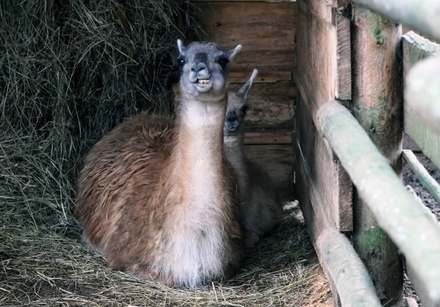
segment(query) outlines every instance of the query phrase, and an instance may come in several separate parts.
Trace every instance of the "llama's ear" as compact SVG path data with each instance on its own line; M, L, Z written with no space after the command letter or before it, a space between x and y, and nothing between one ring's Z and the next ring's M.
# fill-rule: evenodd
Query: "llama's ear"
M181 54L182 54L187 51L187 49L184 45L182 41L179 39L178 38L177 43L180 55Z
M242 46L241 44L240 44L235 47L235 48L225 51L226 56L228 57L229 61L232 61L237 53L241 50Z
M258 73L258 69L254 69L252 75L237 93L236 95L244 100L246 100L250 89L253 83L253 81Z

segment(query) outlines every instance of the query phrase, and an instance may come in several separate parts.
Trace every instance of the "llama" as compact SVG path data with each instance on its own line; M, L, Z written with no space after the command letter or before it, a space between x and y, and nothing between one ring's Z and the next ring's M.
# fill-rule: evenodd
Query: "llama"
M243 218L243 225L245 232L245 242L247 247L251 247L255 245L263 235L269 231L281 221L283 208L281 200L269 175L254 163L245 157L244 152L244 120L248 107L247 100L248 94L254 79L258 72L255 68L250 78L240 90L236 93L230 92L228 96L228 102L227 111L224 128L224 149L227 158L238 175L239 189L240 210Z
M244 246L238 202L236 175L223 154L223 128L226 111L228 88L227 65L241 49L241 45L229 50L222 50L213 42L194 42L186 46L178 39L179 61L181 66L180 87L180 103L176 122L170 119L156 115L140 114L122 123L102 138L87 154L78 181L76 207L83 229L83 240L103 254L112 268L128 272L141 277L154 279L169 285L194 287L218 278L227 277L235 272L243 255Z

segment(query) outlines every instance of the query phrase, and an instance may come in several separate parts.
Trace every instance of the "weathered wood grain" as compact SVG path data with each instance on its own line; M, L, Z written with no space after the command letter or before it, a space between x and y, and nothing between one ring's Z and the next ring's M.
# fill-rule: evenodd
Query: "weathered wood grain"
M243 48L231 67L231 72L240 72L247 69L253 69L257 62L259 72L292 71L295 58L295 49L296 21L295 4L291 2L266 2L260 1L256 2L236 1L231 2L225 1L196 1L195 3L200 9L200 20L203 28L202 39L207 39L215 41L220 45L226 47L232 47L238 44L242 44Z
M345 172L335 158L331 149L316 128L304 103L300 100L297 104L297 108L295 116L296 120L296 153L298 168L298 180L302 181L301 186L306 187L306 191L298 190L298 194L305 194L300 197L310 198L300 203L313 240L317 238L321 232L328 228L332 228L341 231L351 231L353 226L352 221L352 214L351 197L352 199L351 183Z
M401 84L401 72L399 44L401 33L401 28L392 21L359 6L354 6L352 11L353 15L352 31L353 87L352 111L355 117L382 154L386 157L396 172L401 173L402 121L403 91ZM372 249L367 246L372 233L372 229L378 229L377 221L369 206L356 194L354 201L354 222L356 226L354 233L355 248L366 265L378 290L382 292L381 301L393 303L401 300L403 293L403 272L401 259L398 253L398 249L384 232L377 236L376 248Z
M383 249L389 249L390 244L384 244L383 240L389 240L388 234L411 264L436 306L440 305L440 292L438 286L440 282L440 265L437 261L440 257L440 228L436 220L432 218L425 207L418 203L403 185L400 179L390 164L388 159L381 154L364 129L346 108L336 101L327 103L320 108L318 115L324 136L328 140L356 187L359 195L369 207L378 223L365 230L363 236L359 237L362 248L375 257L379 255L385 255ZM380 259L383 264L381 273L395 283L401 278L402 268L398 270L391 270L399 263L400 255L396 254L394 259L392 258L394 254L386 253L387 259ZM381 295L388 294L387 301L391 299L389 292L381 292Z
M255 145L267 144L292 145L292 131L288 129L277 129L269 131L245 131L245 145Z
M293 149L291 145L275 145L272 144L268 145L245 145L245 155L262 168L267 171L274 183L283 199L284 200L293 200L293 181L292 183L294 154Z
M293 125L294 103L297 92L295 87L293 81L278 81L280 82L266 83L257 83L253 85L248 98L249 109L246 116L246 127L249 129L293 129ZM230 89L234 91L238 90L243 84L231 84Z
M351 52L351 44L350 19L342 15L343 11L336 10L335 13L337 51L336 59L337 63L337 69L336 73L337 77L336 84L336 90L335 97L340 100L351 100L352 96L352 87ZM345 10L349 10L346 7Z
M418 113L415 109L417 109L417 104L415 107L408 103L407 94L406 78L404 78L405 86L404 97L405 95L404 106L404 130L417 144L424 153L426 155L438 166L440 166L440 136L434 130ZM440 55L440 45L433 42L411 31L402 36L403 60L403 74L406 77L413 66L418 62L429 57L436 55ZM415 95L415 104L419 103L420 99L420 95Z

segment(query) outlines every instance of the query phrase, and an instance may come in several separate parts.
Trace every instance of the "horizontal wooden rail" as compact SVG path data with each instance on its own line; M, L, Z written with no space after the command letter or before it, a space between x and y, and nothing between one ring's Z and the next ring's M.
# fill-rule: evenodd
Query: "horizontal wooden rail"
M382 306L378 298L373 284L367 270L349 241L345 236L335 229L327 229L318 237L316 245L321 259L324 263L327 271L334 283L338 293L342 306L366 306L371 307L378 306Z
M419 180L426 190L428 190L432 197L440 204L440 186L437 182L428 172L424 167L418 160L417 158L411 150L403 150L403 156L412 170L413 170Z
M434 56L419 62L410 70L406 79L405 98L407 106L411 108L423 118L430 126L433 130L440 134L440 56Z
M431 299L436 305L440 305L440 265L438 261L440 257L440 226L420 207L415 199L403 185L400 179L389 164L388 160L379 152L366 133L347 109L336 101L325 103L318 111L318 119L324 135L355 185L360 196L367 204L373 213L379 225L390 237L403 253L428 292Z
M414 0L353 0L353 3L358 4L383 15L400 23L407 25L415 30L419 31L423 34L438 40L440 40L440 20L439 16L440 8L440 1L436 0L424 0L422 1Z

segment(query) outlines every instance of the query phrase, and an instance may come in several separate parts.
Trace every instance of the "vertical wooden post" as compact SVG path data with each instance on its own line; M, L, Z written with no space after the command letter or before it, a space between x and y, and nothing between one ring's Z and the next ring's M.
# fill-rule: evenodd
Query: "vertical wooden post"
M353 111L356 118L383 155L388 158L395 171L399 174L401 170L402 104L403 106L400 56L399 52L400 26L389 20L367 9L354 5L352 30L353 40L352 56L353 62ZM396 247L383 230L379 228L375 219L370 210L359 197L355 196L354 205L354 244L357 251L369 270L380 299L389 306L394 304L402 299L403 291L403 274L401 260Z

